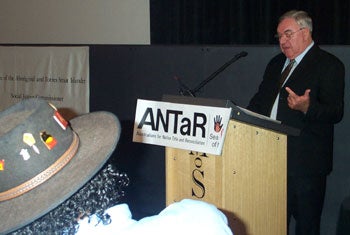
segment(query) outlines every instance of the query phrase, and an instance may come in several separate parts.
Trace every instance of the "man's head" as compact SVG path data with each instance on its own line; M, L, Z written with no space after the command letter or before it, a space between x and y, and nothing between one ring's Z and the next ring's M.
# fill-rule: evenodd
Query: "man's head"
M277 29L277 38L278 38L281 50L289 59L293 59L302 53L312 42L312 20L305 11L297 11L293 10L285 13L280 17L279 22Z

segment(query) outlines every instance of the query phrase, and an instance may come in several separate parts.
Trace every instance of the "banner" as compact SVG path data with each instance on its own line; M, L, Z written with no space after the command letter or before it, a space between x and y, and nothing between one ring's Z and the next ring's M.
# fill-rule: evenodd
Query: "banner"
M89 112L89 51L88 47L42 47L8 46L0 46L0 111L11 105L18 102L22 99L37 97L43 98L55 106L63 111L65 118L69 119L74 116Z
M212 107L196 105L179 104L175 103L152 101L139 99L137 102L133 136L133 141L143 143L165 146L217 155L221 155L222 149L231 112L231 108Z

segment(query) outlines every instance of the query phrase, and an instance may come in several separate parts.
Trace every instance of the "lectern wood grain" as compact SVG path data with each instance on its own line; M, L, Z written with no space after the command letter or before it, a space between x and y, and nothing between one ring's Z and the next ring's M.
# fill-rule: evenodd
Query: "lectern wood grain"
M235 235L257 235L286 234L286 152L287 136L283 134L234 120L230 120L222 155L219 156L172 148L166 148L166 204L186 198L197 199L212 203L222 210L228 217L230 226Z

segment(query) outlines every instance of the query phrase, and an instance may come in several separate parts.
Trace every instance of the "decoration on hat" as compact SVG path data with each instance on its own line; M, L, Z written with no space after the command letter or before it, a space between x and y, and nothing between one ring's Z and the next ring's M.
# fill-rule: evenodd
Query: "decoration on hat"
M5 169L5 160L3 159L1 160L0 161L0 171L6 170Z
M57 140L51 135L47 133L45 132L47 131L44 131L40 133L41 139L48 149L51 150L54 148L57 143Z
M40 154L40 152L37 146L35 145L36 141L34 137L31 133L24 133L23 136L23 142L30 146L37 154Z
M50 106L55 110L54 115L53 117L58 124L62 127L62 129L66 130L66 129L68 125L68 123L62 116L58 111L57 109L53 104L49 103Z
M28 149L21 149L20 154L23 158L24 161L25 159L25 161L29 159L30 157L30 153L29 155Z
M65 131L68 125L68 122L62 117L60 113L56 110L53 117L54 117L54 118L59 125L60 125Z

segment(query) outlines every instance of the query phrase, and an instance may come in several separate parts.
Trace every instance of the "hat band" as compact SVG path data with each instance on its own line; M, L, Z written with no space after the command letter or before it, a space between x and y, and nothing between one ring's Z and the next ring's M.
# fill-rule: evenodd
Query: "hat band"
M20 185L6 191L0 193L0 202L14 198L23 194L43 183L59 171L74 157L76 152L77 152L79 144L79 139L78 135L74 132L72 132L73 134L73 138L72 142L70 146L64 154L53 164L45 170L36 176Z

